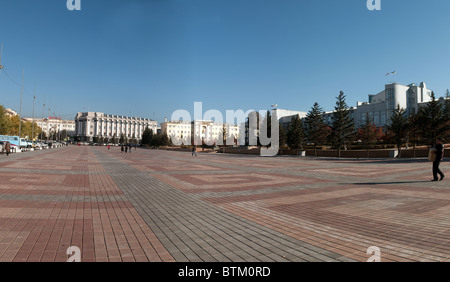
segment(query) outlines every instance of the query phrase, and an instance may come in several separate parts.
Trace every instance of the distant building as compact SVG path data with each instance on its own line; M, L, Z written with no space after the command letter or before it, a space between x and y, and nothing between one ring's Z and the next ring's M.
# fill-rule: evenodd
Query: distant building
M80 141L93 142L95 138L109 138L107 139L115 138L117 142L122 135L129 140L132 139L141 140L143 132L147 127L155 133L157 132L157 122L148 118L132 117L106 114L98 112L78 112L75 118L75 140Z
M413 83L408 85L403 85L396 83L386 84L384 90L374 95L369 95L368 102L358 102L354 114L355 125L358 127L364 124L367 116L377 127L384 127L389 124L392 114L398 105L405 110L405 115L408 116L417 113L420 106L427 102L431 101L431 90L427 89L427 85L423 82L418 85Z
M60 133L65 130L67 134L67 136L72 137L75 135L75 122L72 120L62 120L61 118L57 117L50 117L42 119L43 118L33 118L27 117L22 119L31 122L36 122L36 123L42 130L46 135L47 137L53 135L51 134L56 134Z
M219 123L209 120L196 120L192 121L166 121L161 124L161 132L169 137L173 144L180 145L188 145L195 144L199 145L203 144L212 145L235 145L238 139L240 132L240 127L236 125L223 123ZM224 138L229 141L224 142Z
M398 105L405 110L405 117L417 113L420 107L431 100L431 92L423 81L419 86L413 83L408 85L403 85L396 83L386 84L384 90L376 94L369 94L367 102L357 102L357 106L348 108L350 116L354 119L355 128L357 128L364 124L367 117L378 127L384 128L389 124L392 114ZM278 116L281 123L286 127L290 124L290 121L294 115L290 115L290 112L297 114L303 119L306 117L307 113L275 109L272 113L278 112ZM324 120L327 125L331 126L333 122L333 115L334 111L329 111L324 113Z
M10 117L18 115L18 113L9 108L5 109L6 116L7 115Z
M287 128L291 121L294 116L298 116L302 119L306 117L307 113L308 112L299 111L295 111L283 109L280 109L276 108L278 109L273 109L271 112L272 115L277 117L279 121L283 127Z

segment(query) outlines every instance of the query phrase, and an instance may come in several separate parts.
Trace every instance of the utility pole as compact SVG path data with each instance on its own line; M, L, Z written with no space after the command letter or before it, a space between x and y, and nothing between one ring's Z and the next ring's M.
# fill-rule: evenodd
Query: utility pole
M0 54L0 72L4 67L1 63L2 56L3 44L4 43L1 43Z
M46 95L44 95L44 101L42 115L42 121L41 126L42 124L41 133L41 141L43 140L44 124L44 117L45 103ZM47 126L48 128L48 124L47 122Z
M35 82L34 92L33 103L33 107L32 124L32 135L31 139L33 146L32 146L34 149L34 141L35 137L34 132L35 123L34 119L35 109L35 100L36 96L35 98L36 90L36 84Z
M19 146L20 148L21 128L21 118L22 108L23 92L24 76L24 69L23 71L22 80L21 97L20 107L19 118Z

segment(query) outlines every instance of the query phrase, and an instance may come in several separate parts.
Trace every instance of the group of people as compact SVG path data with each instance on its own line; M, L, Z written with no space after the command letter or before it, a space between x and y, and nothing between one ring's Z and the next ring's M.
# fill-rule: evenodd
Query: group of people
M123 145L122 143L121 148L121 152L123 152L127 153L129 149L130 154L132 150L132 146L131 144L129 145ZM109 150L109 145L108 148Z

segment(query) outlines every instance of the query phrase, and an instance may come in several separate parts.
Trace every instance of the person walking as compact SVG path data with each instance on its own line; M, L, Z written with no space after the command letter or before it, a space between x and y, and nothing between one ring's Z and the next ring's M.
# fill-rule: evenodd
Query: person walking
M445 176L443 172L439 169L440 162L443 160L444 154L444 147L442 143L442 139L441 138L437 138L435 148L435 159L433 162L433 180L431 181L441 181L443 180ZM438 173L440 177L438 180Z
M192 149L192 156L195 156L193 155L197 156L196 150L196 146L194 145Z
M126 154L128 150L128 146L125 146L125 152Z
M8 157L11 152L11 146L10 142L6 142L5 147L5 152Z
M124 147L125 146L121 145L121 150L122 154L124 151Z
M132 145L130 143L129 147L129 151L131 154L132 149Z

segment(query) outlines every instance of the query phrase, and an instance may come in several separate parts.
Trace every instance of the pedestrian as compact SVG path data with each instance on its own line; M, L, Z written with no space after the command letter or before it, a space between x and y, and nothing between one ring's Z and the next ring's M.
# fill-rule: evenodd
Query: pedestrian
M121 146L121 151L123 154L124 148L123 143Z
M129 147L129 151L131 154L132 149L132 145L130 143Z
M435 153L435 158L433 162L433 180L431 181L441 181L443 180L445 176L441 170L439 168L440 162L443 161L444 153L444 145L442 144L442 140L441 138L437 138L435 147L434 155ZM438 173L440 176L439 180L438 178Z
M110 145L108 145L108 150L110 150Z
M6 142L5 147L5 151L7 156L9 156L9 155L11 152L11 146L10 142Z
M196 146L194 145L192 149L192 156L195 156L193 155L197 156L196 150Z
M126 154L128 150L128 146L125 146L125 152Z

